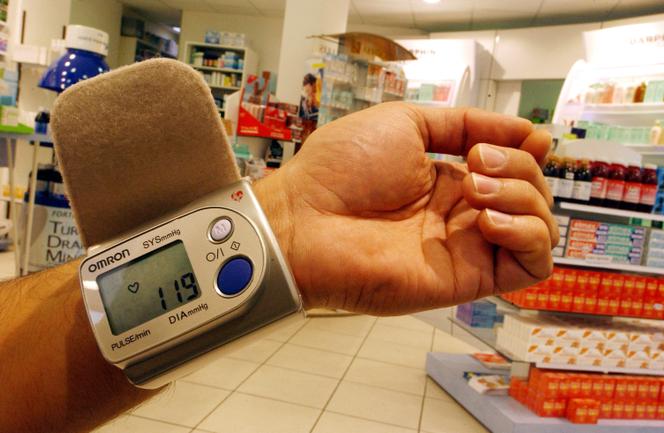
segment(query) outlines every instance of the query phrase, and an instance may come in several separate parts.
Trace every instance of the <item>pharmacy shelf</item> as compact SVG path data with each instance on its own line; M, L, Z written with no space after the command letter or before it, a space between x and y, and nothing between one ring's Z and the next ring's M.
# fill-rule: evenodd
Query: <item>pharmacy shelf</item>
M599 114L636 115L643 114L664 114L664 103L633 103L631 104L586 104L583 108L584 113Z
M574 424L563 418L540 417L512 398L505 395L490 396L478 393L470 387L463 374L468 371L491 374L505 374L504 370L489 369L468 354L428 353L426 363L426 370L429 376L447 392L475 418L493 433L655 433L661 433L664 429L664 421L636 420L616 420L602 419L596 424Z
M642 144L623 144L627 148L636 151L642 155L651 156L664 155L664 146L660 145Z
M651 267L618 263L593 261L587 260L577 259L562 257L554 257L553 260L554 264L602 269L613 271L621 271L657 275L664 275L664 268Z
M558 205L560 209L590 214L615 216L629 218L636 218L653 221L660 221L664 222L664 215L653 214L605 207L586 205L562 201ZM662 148L664 151L664 146Z
M237 47L229 46L214 44L198 42L187 42L187 46L188 45L196 47L201 47L213 49L218 50L225 50L229 51L244 52L246 48L242 47Z
M236 91L241 89L241 87L231 86L219 86L208 84L209 87L213 89L232 90Z
M497 296L490 296L484 299L497 305L499 309L512 313L518 313L522 312L534 314L542 313L561 316L584 317L611 318L635 319L644 320L660 320L656 318L625 315L616 315L582 312L545 309L540 309L528 308L519 306Z
M633 374L655 376L664 376L664 370L639 369L635 369L616 367L601 367L578 365L566 365L546 363L536 363L528 361L497 344L497 339L496 328L489 329L487 328L477 328L471 327L455 318L450 317L449 320L457 326L464 330L483 343L489 346L498 353L514 363L527 364L534 365L539 368L585 372L595 372L610 373Z
M189 64L195 69L205 71L210 71L226 73L230 73L243 74L243 70L228 68L220 68L216 67L202 66L193 65Z
M563 364L541 363L537 362L535 366L541 369L551 369L556 370L594 372L608 374L625 374L649 376L664 376L664 370L646 369L623 368L617 367L599 367L591 366L569 365Z

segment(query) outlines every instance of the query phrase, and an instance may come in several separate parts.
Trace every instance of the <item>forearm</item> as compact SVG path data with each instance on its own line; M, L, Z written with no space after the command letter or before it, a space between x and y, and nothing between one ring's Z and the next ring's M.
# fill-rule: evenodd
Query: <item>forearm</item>
M119 369L107 363L99 352L85 312L78 282L78 260L66 265L0 285L0 362L2 366L0 370L0 430L22 432L79 432L88 431L132 407L155 393L133 387Z
M133 387L119 369L104 360L96 344L83 303L79 283L78 260L65 265L23 278L0 284L0 432L82 432L89 431L133 407L158 392ZM256 194L287 256L290 229L287 209L279 187L280 177L272 177L255 185Z

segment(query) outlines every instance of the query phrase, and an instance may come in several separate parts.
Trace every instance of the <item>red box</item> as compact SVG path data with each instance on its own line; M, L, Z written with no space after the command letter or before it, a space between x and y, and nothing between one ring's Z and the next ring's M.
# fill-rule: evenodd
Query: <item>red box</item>
M559 398L559 383L561 379L559 374L553 373L543 373L539 378L537 389L537 393L538 397L542 396L547 399L554 399Z
M613 274L611 277L612 285L611 294L609 300L608 314L612 315L616 315L620 314L620 309L622 297L622 292L624 285L624 276L620 274Z
M630 376L625 380L626 384L626 398L629 399L633 399L631 400L638 398L638 385L640 381L640 378L636 377L632 377Z
M580 397L581 389L581 379L580 375L576 374L568 374L568 383L569 387L568 392L568 398L576 398Z
M624 403L624 411L623 418L626 419L635 419L636 409L636 401L634 400L625 400Z
M561 291L560 311L573 311L574 292L573 289L562 288Z
M535 308L539 310L545 310L548 308L549 294L549 290L547 287L539 286L536 291L537 297L536 301Z
M648 400L646 402L646 410L645 419L649 419L652 420L657 419L658 401Z
M554 416L557 417L565 417L567 404L567 400L563 398L559 398L554 401Z
M563 289L574 291L576 289L577 275L577 270L572 268L563 268Z
M612 414L611 418L616 419L623 419L624 417L624 400L622 399L617 399L613 401L612 408Z
M537 293L535 288L534 287L530 287L526 289L525 290L525 296L523 306L530 309L535 309L537 304Z
M568 401L566 413L566 417L573 423L586 424L596 424L600 413L600 402L593 399L583 399L573 398Z
M647 380L648 386L647 399L656 401L659 399L660 389L661 385L660 384L661 381L657 379L649 379Z
M600 413L599 418L605 419L609 419L612 418L612 407L613 405L612 401L602 401L600 404Z
M660 420L664 420L664 403L660 401L658 404L657 410L657 414L656 419Z
M627 398L627 382L626 377L618 377L620 378L616 378L616 380L614 390L614 399L619 400L623 400Z
M561 302L562 290L560 286L556 287L549 285L549 291L548 308L552 310L560 310L561 306Z
M621 292L619 311L619 314L624 315L630 315L632 310L632 306L634 291L635 289L636 277L632 276L625 276L623 279L623 286ZM614 278L614 285L616 281Z
M616 379L610 376L606 375L602 378L603 387L603 391L600 398L607 400L611 400L614 398L614 394Z
M635 403L635 407L634 418L637 419L644 419L646 418L647 406L647 401L643 400L636 400Z
M535 399L532 409L538 416L545 417L556 417L556 399L550 398L546 398L541 396Z
M588 374L581 374L580 381L580 389L579 396L585 398L592 397L593 381L593 376Z
M643 313L643 308L645 292L646 287L648 278L644 277L636 277L634 293L632 295L632 302L631 315L636 316L641 316Z
M650 379L643 377L636 379L637 388L636 392L637 398L639 401L650 399Z

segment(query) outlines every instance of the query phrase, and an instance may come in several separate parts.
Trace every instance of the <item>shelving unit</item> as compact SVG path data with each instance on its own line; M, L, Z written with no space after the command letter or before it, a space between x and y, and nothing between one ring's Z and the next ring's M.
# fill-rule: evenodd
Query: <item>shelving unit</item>
M464 377L464 373L469 371L490 374L505 374L504 370L496 370L488 369L469 355L442 353L429 353L427 357L426 366L427 373L476 419L495 433L661 433L664 429L664 421L636 420L624 420L602 419L596 424L575 424L561 418L540 417L512 398L504 395L492 396L480 394L470 388Z
M586 205L568 202L559 202L558 208L574 212L606 216L607 215L628 218L636 218L644 220L656 221L660 221L664 222L664 215L660 215L648 213L625 210L605 207ZM664 146L662 150L664 151Z
M237 47L205 43L200 42L189 41L185 43L184 56L183 61L203 75L215 98L222 101L222 106L217 109L223 117L225 113L225 97L231 93L241 90L246 83L249 75L256 72L257 61L255 53L247 47ZM205 57L212 58L221 58L227 52L231 52L236 54L243 60L243 66L241 69L224 67L209 66L194 64L193 55L201 51ZM211 82L214 75L223 81L226 77L240 85L226 85L214 84Z
M638 265L623 264L619 263L605 262L576 259L561 257L554 257L553 260L555 264L563 265L584 267L609 270L610 271L620 271L658 275L664 275L664 269L660 268L642 266Z

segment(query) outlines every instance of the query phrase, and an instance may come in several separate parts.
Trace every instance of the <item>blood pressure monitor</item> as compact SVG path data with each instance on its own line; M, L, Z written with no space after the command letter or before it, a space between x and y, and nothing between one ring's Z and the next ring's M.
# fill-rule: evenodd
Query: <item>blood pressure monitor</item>
M158 387L185 373L192 362L239 337L289 316L302 316L302 303L291 273L248 182L241 181L204 197L158 220L145 225L130 233L90 249L88 257L80 264L80 278L85 305L98 344L104 357L123 370L133 384L148 388Z

